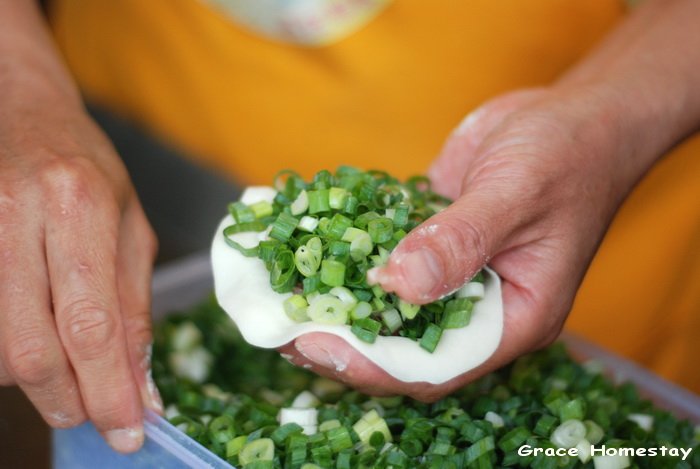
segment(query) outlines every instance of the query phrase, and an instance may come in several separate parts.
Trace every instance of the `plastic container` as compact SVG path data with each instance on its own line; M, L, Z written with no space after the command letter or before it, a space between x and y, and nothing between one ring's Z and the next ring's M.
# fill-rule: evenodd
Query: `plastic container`
M151 413L146 416L145 427L146 443L140 451L131 455L121 455L111 450L92 425L88 423L70 430L54 430L53 435L53 464L56 469L163 468L182 468L186 467L203 468L231 468L230 465L156 415ZM700 397L653 374L643 368L572 335L564 334L562 338L574 355L582 360L594 359L599 362L616 381L631 381L637 385L642 395L678 416L700 424ZM153 312L155 321L170 311L184 309L196 303L206 296L212 289L212 280L208 254L199 254L158 269L153 279Z

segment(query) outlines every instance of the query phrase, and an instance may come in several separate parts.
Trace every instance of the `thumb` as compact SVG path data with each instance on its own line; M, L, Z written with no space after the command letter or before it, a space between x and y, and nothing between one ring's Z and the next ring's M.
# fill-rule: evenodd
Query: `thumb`
M400 298L415 304L426 304L452 292L460 287L476 274L498 250L513 223L499 197L488 195L483 191L469 191L445 210L435 215L413 230L402 240L392 253L386 265L368 271L368 282L380 285L385 290L397 293Z

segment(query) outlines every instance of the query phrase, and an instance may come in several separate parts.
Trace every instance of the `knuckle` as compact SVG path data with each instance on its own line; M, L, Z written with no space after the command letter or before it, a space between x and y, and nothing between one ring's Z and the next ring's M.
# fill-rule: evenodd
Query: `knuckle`
M63 316L66 318L64 331L69 345L74 353L77 353L79 358L89 360L103 356L110 349L117 332L117 326L116 319L105 308L90 302L83 301L71 305Z
M5 362L10 375L14 376L19 384L32 385L42 385L47 383L54 375L56 368L56 353L52 348L48 338L40 334L33 333L31 334L22 334L18 335L9 343L5 353L6 358Z
M58 411L45 416L46 423L53 428L62 429L66 429L75 427L80 425L86 421L87 419L84 413L80 413L76 415L70 415L66 413Z

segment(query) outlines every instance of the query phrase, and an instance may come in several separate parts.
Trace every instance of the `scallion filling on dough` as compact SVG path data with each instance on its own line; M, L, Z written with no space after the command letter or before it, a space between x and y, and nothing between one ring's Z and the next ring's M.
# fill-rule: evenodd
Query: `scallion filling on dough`
M224 238L229 245L248 257L258 257L265 263L273 291L294 294L283 302L288 317L297 322L312 321L323 324L347 324L359 339L372 344L378 335L398 335L417 341L422 348L432 353L439 343L443 330L465 327L470 321L474 303L484 297L483 275L481 271L460 290L433 303L419 306L405 302L397 296L367 283L367 271L386 263L391 252L408 232L448 205L451 201L431 191L429 178L421 176L413 177L403 183L382 171L363 171L343 165L333 174L326 170L320 171L307 183L295 172L286 170L278 174L273 183L277 193L272 203L261 201L250 205L239 202L229 203L229 211L236 223L224 228ZM245 247L230 237L235 234L249 231L267 231L267 238L254 247Z

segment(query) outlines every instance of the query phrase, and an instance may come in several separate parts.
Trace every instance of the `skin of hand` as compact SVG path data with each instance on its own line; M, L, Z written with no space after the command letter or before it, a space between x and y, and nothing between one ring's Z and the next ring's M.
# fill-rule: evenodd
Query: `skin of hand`
M71 427L90 419L112 447L121 452L133 452L143 444L143 407L161 411L163 407L150 374L150 280L157 244L126 171L108 140L88 117L73 85L49 46L40 41L48 40L32 2L0 2L0 39L15 26L30 34L14 34L12 42L0 41L0 45L14 47L0 57L0 196L0 385L19 385L49 425L59 428Z
M368 394L404 394L423 401L434 401L527 352L545 346L557 337L585 272L617 208L637 182L664 152L700 127L700 30L696 26L700 2L689 0L647 0L592 53L548 88L515 92L495 99L469 115L449 138L429 172L435 190L455 200L453 204L410 233L395 249L386 266L367 272L369 280L413 303L428 303L456 289L487 263L502 277L504 309L504 333L496 353L480 366L443 384L407 383L394 379L338 337L321 333L303 335L281 349L296 364L308 367L322 375L340 380Z
M338 337L321 333L304 335L282 351L294 357L293 364L310 365L315 372L344 381L369 394L406 394L423 401L434 401L477 377L503 365L520 355L548 344L557 337L570 308L577 288L614 212L625 193L619 183L610 153L616 148L600 120L591 118L595 108L579 98L566 105L566 98L551 90L539 89L511 93L486 104L465 119L453 133L429 173L434 189L456 201L452 205L410 233L393 252L388 264L367 274L369 280L413 303L425 304L460 287L487 263L501 275L504 301L504 334L497 352L482 366L443 384L405 383L392 378Z

